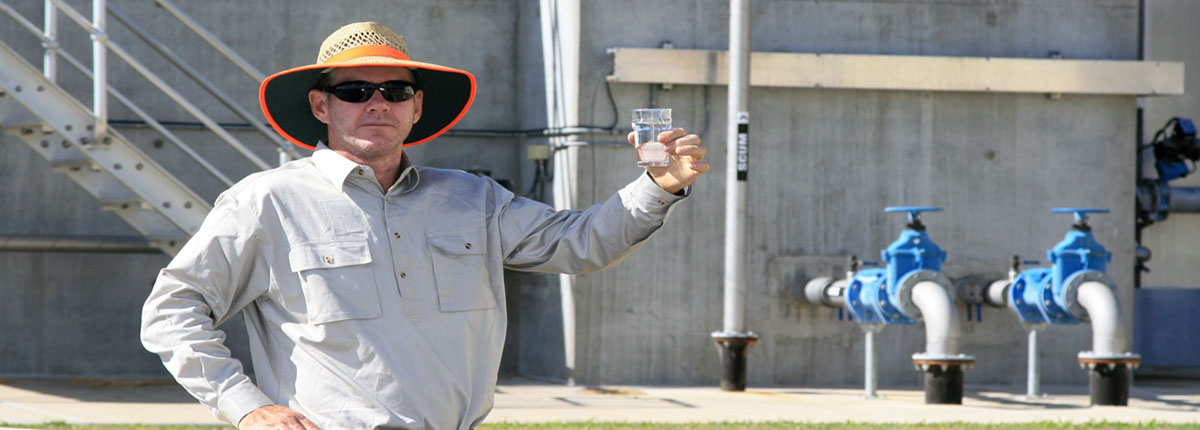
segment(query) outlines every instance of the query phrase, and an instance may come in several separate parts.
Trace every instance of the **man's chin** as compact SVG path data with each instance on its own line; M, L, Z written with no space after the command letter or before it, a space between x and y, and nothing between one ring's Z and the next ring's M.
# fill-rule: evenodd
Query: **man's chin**
M400 151L402 147L402 141L391 138L372 137L368 138L358 138L348 139L345 150L357 157L367 160L371 160L385 158Z

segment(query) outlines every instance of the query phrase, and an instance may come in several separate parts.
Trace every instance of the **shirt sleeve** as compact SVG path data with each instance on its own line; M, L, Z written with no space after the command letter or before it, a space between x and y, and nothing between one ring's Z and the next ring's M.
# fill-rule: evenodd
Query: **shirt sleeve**
M522 197L510 197L509 202L500 211L501 236L506 267L514 270L577 274L610 268L645 243L665 222L675 204L690 195L691 186L681 195L674 195L662 189L646 173L604 201L583 210L568 210L556 211L548 205Z
M266 271L263 264L259 264L260 230L257 216L231 196L222 195L199 229L158 277L142 311L141 341L147 350L160 356L166 368L184 388L219 418L235 424L248 413L259 407L273 403L246 375L240 362L231 357L230 350L224 345L225 333L217 327L267 290L267 285L254 270Z

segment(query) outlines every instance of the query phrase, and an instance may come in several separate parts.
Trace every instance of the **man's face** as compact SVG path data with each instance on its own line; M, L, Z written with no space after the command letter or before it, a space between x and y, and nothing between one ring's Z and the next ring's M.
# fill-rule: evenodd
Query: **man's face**
M402 145L420 116L423 97L423 91L417 91L415 97L409 100L395 103L386 101L379 91L375 91L367 102L353 103L341 100L331 94L318 90L310 90L309 97L313 115L329 127L328 143L331 148L348 156L358 162L385 161L402 153ZM335 69L332 73L330 82L334 85L351 81L364 81L375 83L397 80L413 82L411 70L398 67L356 67Z

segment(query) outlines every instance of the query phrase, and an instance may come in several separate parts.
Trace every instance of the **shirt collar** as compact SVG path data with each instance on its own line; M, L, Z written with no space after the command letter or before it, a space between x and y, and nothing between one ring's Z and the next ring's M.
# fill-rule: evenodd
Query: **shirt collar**
M358 169L362 169L366 171L372 171L369 166L359 164L347 159L343 156L329 148L323 141L318 143L312 158L315 166L330 182L341 189L345 184L348 177ZM419 175L418 171L409 159L408 153L402 157L400 168L400 175L396 183L392 188L396 189L401 193L406 193L414 189L419 182Z

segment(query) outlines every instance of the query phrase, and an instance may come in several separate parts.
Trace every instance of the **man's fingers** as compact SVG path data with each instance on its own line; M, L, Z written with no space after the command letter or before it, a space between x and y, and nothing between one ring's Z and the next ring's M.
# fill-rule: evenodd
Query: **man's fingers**
M635 138L635 132L630 132L627 136L627 138L628 142L632 145L636 145Z
M271 429L284 428L288 430L320 430L317 426L300 413L280 405L267 405L255 410L243 417L239 423L239 429L246 430Z
M674 150L677 155L694 157L698 159L703 158L706 154L707 148L699 144L699 139L693 135L688 135L690 136L677 140L674 144Z
M690 157L697 160L701 159L705 156L707 149L701 145L699 137L694 135L687 135L672 142L669 150L679 156Z
M676 140L685 136L687 132L682 128L675 128L662 132L657 136L657 140L662 143L666 144Z
M320 430L315 424L310 421L305 417L301 416L300 418L300 422L303 426L303 430Z

